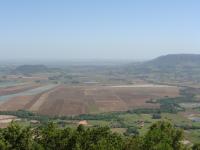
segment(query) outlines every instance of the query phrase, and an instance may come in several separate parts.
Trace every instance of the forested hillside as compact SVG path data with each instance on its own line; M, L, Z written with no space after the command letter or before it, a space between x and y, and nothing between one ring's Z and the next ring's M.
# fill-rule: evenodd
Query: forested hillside
M194 54L168 54L170 55L161 56L152 60L144 62L134 64L130 64L126 67L125 72L142 77L146 79L157 81L166 82L172 82L170 81L177 82L192 82L199 83L200 81L200 75L199 77L200 71L200 55Z
M183 144L184 136L182 130L175 128L171 123L163 121L159 121L151 126L148 132L143 136L129 136L121 135L116 133L112 133L108 127L103 127L87 128L80 125L76 129L70 128L66 128L62 129L57 127L55 124L51 123L35 128L23 127L13 122L6 128L0 130L0 149L3 150L191 150L200 150L200 145L196 144L192 146L187 146Z

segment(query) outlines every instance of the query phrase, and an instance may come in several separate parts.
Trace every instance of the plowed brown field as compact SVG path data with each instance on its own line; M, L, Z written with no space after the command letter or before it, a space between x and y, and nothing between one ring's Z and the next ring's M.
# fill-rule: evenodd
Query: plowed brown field
M18 97L12 99L0 105L0 110L5 109L3 110L8 110L25 109L42 114L51 115L71 115L89 113L105 112L114 111L123 111L134 108L156 108L160 106L157 104L146 103L147 100L165 97L166 96L171 97L175 97L179 95L179 90L177 87L149 85L147 86L73 86L67 86L61 85L53 89L34 96Z
M42 86L39 84L29 84L25 85L27 84L23 85L13 86L2 88L0 88L0 96L14 94L25 91L35 88Z

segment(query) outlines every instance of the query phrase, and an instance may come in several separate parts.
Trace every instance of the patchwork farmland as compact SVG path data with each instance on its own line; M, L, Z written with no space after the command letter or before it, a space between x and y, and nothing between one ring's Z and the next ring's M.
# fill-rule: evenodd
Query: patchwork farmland
M158 108L160 104L146 103L149 100L167 97L177 97L179 94L179 88L172 86L154 85L149 84L147 85L134 85L130 86L126 85L116 86L77 86L57 85L51 86L43 90L27 94L23 90L23 93L12 97L11 98L1 102L0 107L0 111L10 111L22 109L28 110L34 112L41 114L50 115L60 115L58 116L67 115L74 115L90 113L110 112L115 111L124 111L135 108ZM36 89L45 87L40 85L42 87L31 87Z

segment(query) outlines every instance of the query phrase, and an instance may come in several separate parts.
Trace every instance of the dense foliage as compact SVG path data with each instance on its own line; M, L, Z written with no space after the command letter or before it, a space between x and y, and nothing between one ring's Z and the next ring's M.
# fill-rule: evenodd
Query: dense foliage
M13 115L19 118L21 118L31 120L37 120L43 123L46 122L47 122L52 119L54 118L48 116L42 115L37 114L29 111L23 110L19 110L17 111L0 111L0 115Z
M174 127L171 123L163 121L159 121L151 126L148 132L143 136L125 136L112 132L108 127L104 127L86 128L82 126L78 126L76 129L68 128L63 129L56 126L55 124L51 123L38 127L39 128L22 127L17 124L13 122L6 128L0 130L0 149L3 150L66 150L181 150L190 149L182 144L183 136L183 132L180 130ZM199 148L199 144L195 144L191 149L198 150ZM129 130L134 131L133 128Z

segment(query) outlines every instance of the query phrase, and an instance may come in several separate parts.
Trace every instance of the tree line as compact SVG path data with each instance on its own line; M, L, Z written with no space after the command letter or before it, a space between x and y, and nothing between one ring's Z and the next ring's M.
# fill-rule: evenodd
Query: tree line
M152 125L147 133L143 136L127 136L112 132L108 127L96 127L90 128L82 126L81 125L76 128L60 128L55 124L51 122L36 128L27 127L23 127L13 121L7 128L0 130L0 150L200 150L200 145L198 144L189 147L183 144L184 135L182 130L175 127L169 122L163 121L159 121Z

